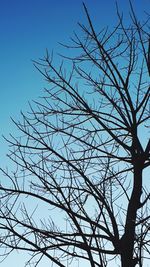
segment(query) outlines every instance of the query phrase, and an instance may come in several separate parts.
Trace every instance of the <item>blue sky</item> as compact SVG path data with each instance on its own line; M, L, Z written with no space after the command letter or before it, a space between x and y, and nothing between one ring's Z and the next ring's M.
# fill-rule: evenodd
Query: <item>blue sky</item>
M0 97L1 101L0 108L0 152L0 160L3 165L7 165L5 154L7 153L8 148L2 137L2 133L7 137L9 133L16 134L15 128L10 120L10 116L17 120L20 117L19 112L28 110L28 101L35 99L40 95L42 95L42 91L45 84L41 76L34 67L31 60L40 58L44 56L46 47L50 51L54 50L54 55L61 52L62 48L59 46L58 42L66 43L72 35L73 31L78 30L77 23L79 21L85 21L85 19L81 0L0 0ZM84 0L94 20L96 25L99 25L100 29L104 26L115 25L116 18L115 15L115 0ZM150 11L150 0L134 0L136 12L138 16L142 17L144 11ZM125 16L128 20L128 15L129 6L127 0L118 0L120 10L124 11ZM10 262L9 258L6 262L1 263L2 267L10 266ZM11 267L16 267L16 254L13 259L13 264L11 261ZM20 256L20 262L17 266L22 267L22 262ZM58 62L58 56L56 56Z
M45 50L47 47L50 51L54 50L54 55L62 49L58 44L58 42L67 42L72 35L73 31L78 29L77 24L78 21L85 21L82 4L82 0L12 0L1 0L0 3L0 83L0 97L1 101L0 110L0 146L1 148L0 159L5 165L5 158L4 156L8 150L7 145L3 140L1 136L3 134L7 136L10 133L16 132L10 120L10 116L17 119L19 116L20 109L24 111L28 109L28 102L42 94L42 89L45 85L43 79L34 67L31 60L44 56ZM116 18L115 15L115 0L85 0L85 3L89 9L92 16L95 22L100 28L107 25L115 25ZM143 14L142 10L148 10L150 6L149 0L135 0L135 7L137 14L141 16ZM120 9L124 11L126 18L128 18L127 14L129 6L127 0L118 1Z

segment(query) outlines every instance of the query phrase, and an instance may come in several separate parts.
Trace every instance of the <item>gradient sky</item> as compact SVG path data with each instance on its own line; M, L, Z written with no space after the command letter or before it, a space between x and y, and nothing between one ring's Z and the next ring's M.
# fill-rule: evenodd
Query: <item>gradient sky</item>
M58 42L62 42L66 43L72 35L73 31L78 30L77 21L86 21L85 19L81 0L0 0L0 98L1 102L0 107L0 148L0 160L2 165L7 165L5 154L7 153L8 148L6 143L2 138L2 133L7 137L9 133L16 133L15 128L11 122L10 117L11 115L14 119L18 119L20 110L24 111L28 110L28 102L42 94L42 90L45 85L43 78L34 68L31 60L40 58L44 56L46 47L50 51L54 50L54 55L62 51L62 49L58 43ZM104 26L115 25L116 18L115 15L115 0L84 0L93 18L95 23L100 29ZM143 17L143 10L150 12L150 0L134 0L135 8L136 12L139 17ZM117 0L121 10L123 10L126 18L128 21L128 15L129 6L127 0ZM11 266L12 267L22 267L21 259L16 265L15 257L13 262L8 259L5 262L1 263L1 267ZM58 55L57 57L56 61L59 61Z
M0 148L1 146L0 160L5 164L5 155L8 149L7 145L3 140L1 136L3 133L6 137L11 132L15 132L15 128L11 122L10 117L11 116L16 119L19 118L20 109L24 111L28 109L28 102L42 94L42 89L45 85L41 76L33 66L31 59L37 59L44 56L46 47L50 51L54 50L54 55L62 49L58 43L59 42L67 42L72 35L74 30L78 30L77 23L79 21L85 21L85 18L82 5L82 0L0 0L0 97L1 101L0 110ZM107 25L115 25L116 18L115 13L115 0L84 0L95 22L100 28ZM134 0L136 12L139 16L143 16L143 10L147 10L150 9L150 0ZM123 10L127 19L127 15L129 7L127 0L118 0L120 10Z

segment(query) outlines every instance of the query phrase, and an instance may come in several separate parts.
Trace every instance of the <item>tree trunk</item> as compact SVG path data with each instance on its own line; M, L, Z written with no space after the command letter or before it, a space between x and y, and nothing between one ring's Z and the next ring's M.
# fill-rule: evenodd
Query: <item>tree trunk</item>
M125 254L121 255L121 267L135 267L135 266L138 262L139 261L135 258L134 260L133 258L131 259L130 255L127 254L129 253L123 253Z
M134 258L134 252L135 232L135 228L137 213L138 208L139 210L140 204L140 199L142 192L142 166L139 165L141 164L137 164L134 168L134 175L133 188L130 200L128 205L126 221L125 226L125 232L121 240L121 267L134 267L136 264L138 259Z

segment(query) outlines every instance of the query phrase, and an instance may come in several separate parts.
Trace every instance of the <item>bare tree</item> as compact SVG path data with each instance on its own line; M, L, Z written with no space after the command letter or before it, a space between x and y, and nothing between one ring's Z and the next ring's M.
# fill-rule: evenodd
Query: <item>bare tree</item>
M0 236L1 250L4 255L8 255L13 250L29 251L32 255L27 264L32 261L36 267L44 257L56 266L78 266L84 262L84 266L101 267L112 266L113 262L123 267L143 266L145 260L150 258L150 210L148 206L150 195L148 173L145 169L150 165L150 142L148 138L148 121L150 117L149 101L150 91L149 81L150 69L150 39L148 14L146 22L139 22L131 5L131 24L127 27L124 23L122 17L118 11L118 25L111 31L104 29L97 33L85 5L84 5L88 26L79 24L82 31L82 38L75 34L72 46L65 46L73 49L74 57L68 58L71 71L67 71L63 62L57 69L53 63L52 56L47 53L44 59L39 62L34 62L35 66L48 82L48 87L43 98L33 103L28 114L22 114L22 122L14 122L21 134L20 138L11 137L9 140L10 150L9 158L15 163L16 169L12 172L2 170L4 176L1 180L0 192L1 196L0 226L1 232ZM79 55L74 55L77 50ZM6 249L4 254L2 248Z

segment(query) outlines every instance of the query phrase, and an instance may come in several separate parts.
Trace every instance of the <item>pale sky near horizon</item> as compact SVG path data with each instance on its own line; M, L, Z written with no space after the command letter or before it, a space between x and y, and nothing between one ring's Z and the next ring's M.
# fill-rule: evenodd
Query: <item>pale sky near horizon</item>
M35 99L43 93L43 88L46 85L38 71L33 67L32 59L37 60L44 56L46 48L50 51L54 50L54 63L56 53L57 63L59 60L57 53L62 52L62 49L58 42L66 43L73 34L73 31L78 31L77 21L86 22L83 10L82 0L9 0L0 0L0 97L1 101L0 108L0 157L0 161L3 166L7 165L7 160L5 156L8 150L8 146L1 136L4 135L8 138L9 132L15 135L16 131L9 117L16 119L20 118L20 110L28 111L28 101ZM97 27L101 28L105 26L114 25L116 20L115 0L84 0ZM137 14L141 19L144 15L144 11L150 12L150 0L132 0ZM2 267L23 267L23 258L17 254L0 263ZM127 0L117 0L121 10L125 16L128 20L129 5ZM44 265L39 265L39 267L44 267Z

